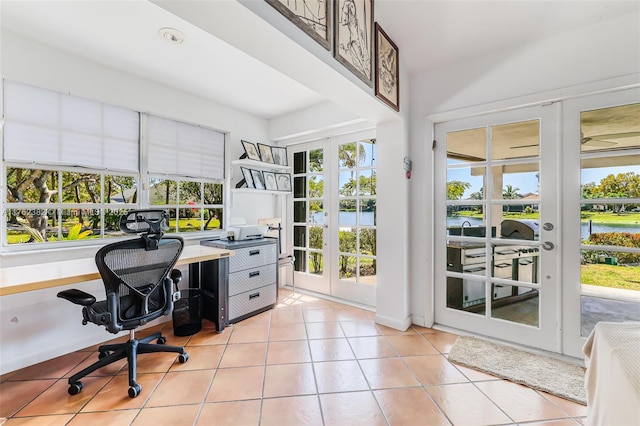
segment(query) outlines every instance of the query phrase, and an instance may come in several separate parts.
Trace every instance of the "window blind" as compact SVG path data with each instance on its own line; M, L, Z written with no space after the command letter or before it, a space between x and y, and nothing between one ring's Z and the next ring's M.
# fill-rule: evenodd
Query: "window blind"
M224 179L224 133L193 125L155 116L149 115L147 127L148 143L149 173L166 174L201 178Z
M135 111L15 82L4 80L4 145L3 155L5 161L55 165L80 166L92 168L132 172L139 171L139 114Z

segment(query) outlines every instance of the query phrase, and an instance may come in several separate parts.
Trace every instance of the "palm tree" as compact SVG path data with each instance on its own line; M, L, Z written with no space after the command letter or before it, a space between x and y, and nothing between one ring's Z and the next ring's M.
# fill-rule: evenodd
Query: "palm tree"
M511 185L507 185L505 189L503 191L503 199L517 199L521 198L521 195L516 192L519 191L519 188L515 188ZM507 205L507 212L509 212L509 205Z

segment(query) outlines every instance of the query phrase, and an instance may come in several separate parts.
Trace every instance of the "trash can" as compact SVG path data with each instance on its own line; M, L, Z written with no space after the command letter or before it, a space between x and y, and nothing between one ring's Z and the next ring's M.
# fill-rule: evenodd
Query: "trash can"
M202 307L201 290L197 288L189 288L180 290L180 298L174 302L173 314L173 321L174 335L179 336L190 336L200 331L202 326Z

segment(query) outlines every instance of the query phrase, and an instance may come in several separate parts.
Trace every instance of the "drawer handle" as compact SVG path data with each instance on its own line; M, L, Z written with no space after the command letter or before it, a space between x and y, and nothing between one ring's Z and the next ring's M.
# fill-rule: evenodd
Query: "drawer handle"
M260 275L260 272L259 271L249 272L249 277L252 278Z
M253 250L249 252L250 257L251 256L258 255L260 254L260 250Z
M260 292L258 292L256 293L250 294L249 297L250 300L256 298L260 296Z

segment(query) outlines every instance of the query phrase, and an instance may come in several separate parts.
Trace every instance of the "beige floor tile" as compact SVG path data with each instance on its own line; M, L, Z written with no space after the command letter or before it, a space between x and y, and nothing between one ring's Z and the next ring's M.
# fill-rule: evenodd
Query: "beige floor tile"
M64 379L59 380L43 392L16 414L17 417L59 414L77 413L88 401L92 399L95 395L112 377L87 377L82 380L84 387L80 393L72 396L68 394L68 382Z
M412 324L411 327L413 329L418 333L422 334L425 333L433 333L437 331L431 328L424 327L414 324Z
M368 384L357 362L356 360L351 361L341 361L319 362L314 363L314 368L318 391L320 393L346 392L353 391L369 390Z
M421 383L426 386L431 385L435 385L457 383L465 383L469 380L461 373L442 355L422 355L403 358L405 362L413 372Z
M425 340L423 336L419 334L414 334L410 335L396 335L386 336L388 341L401 356L422 355L434 355L439 353L429 342Z
M336 393L320 395L321 406L324 419L325 426L386 426L386 421L372 393L368 391L362 392Z
M328 308L326 309L311 309L303 310L303 314L305 322L309 323L322 322L334 322L338 321L333 309Z
M203 330L191 337L191 338L187 344L187 347L191 346L204 345L214 345L218 344L223 345L227 344L230 337L232 333L230 331L225 329L224 331L220 333L216 332L214 328L204 328L203 326Z
M442 414L437 407L422 388L407 388L405 389L388 389L375 391L374 394L391 426L400 425L449 425L448 421Z
M263 394L265 398L300 395L315 394L317 390L312 364L308 363L302 364L270 365L266 367Z
M122 410L140 408L144 405L160 382L164 378L164 373L151 373L147 374L137 374L137 383L142 387L142 391L140 395L134 398L130 398L128 394L129 384L127 375L120 375L115 377L111 380L82 408L81 412L93 412L113 410Z
M541 395L552 403L565 413L572 417L576 418L585 417L587 414L587 406L579 404L551 394L540 391L536 391Z
M171 405L194 404L202 403L210 387L214 372L213 370L198 370L196 371L189 371L171 372L167 373L148 400L146 407L158 407Z
M419 383L411 372L400 358L384 358L380 359L372 359L360 360L359 362L367 380L372 389L379 389L404 387L419 386Z
M100 412L78 413L68 424L68 426L83 426L88 425L103 426L118 425L130 425L139 413L141 411L137 409L133 409L129 410L124 410Z
M437 331L436 333L426 333L422 335L437 349L442 353L449 353L451 348L457 339L457 335L449 333Z
M257 325L269 325L270 323L272 310L269 310L258 314L236 323L234 327L254 326Z
M273 341L268 343L267 352L267 364L286 364L306 362L311 362L311 354L308 342L305 340L295 340L293 341Z
M436 403L453 424L468 425L486 425L509 424L514 422L503 412L486 396L470 382L469 384L454 384L429 387L426 389Z
M279 324L270 326L269 340L272 341L297 340L302 340L307 339L305 324L303 323L298 323L294 324Z
M260 417L261 400L252 400L250 401L240 401L213 403L208 403L203 405L202 409L197 421L196 425L201 426L239 426L237 425L247 426L258 425Z
M264 365L266 358L267 343L249 343L247 344L229 344L226 348L218 368L225 368Z
M91 376L112 376L119 373L127 364L127 359L122 359L101 368L89 374ZM99 353L95 352L90 354L86 359L66 374L63 377L68 378L93 364L98 361L98 354Z
M257 367L242 367L217 370L210 389L206 398L206 402L213 402L258 399L262 397L262 390L264 378L264 367L261 366Z
M569 419L552 420L537 422L530 423L526 423L526 426L578 426L581 424L578 420L567 418Z
M503 380L501 378L476 370L463 366L458 364L452 363L455 367L471 381L478 381L499 380Z
M250 326L239 326L241 327L234 326L231 331L232 333L229 340L229 343L246 343L265 342L268 340L269 330L269 325L252 325Z
M381 325L380 324L376 324L376 326L382 335L407 335L416 334L416 331L412 328L410 327L406 330L399 330Z
M394 348L389 343L385 337L381 336L373 336L371 337L361 337L349 338L348 340L355 355L359 359L393 357L397 357L398 355Z
M339 322L320 322L316 323L307 323L306 327L308 339L315 339L338 338L345 337Z
M136 361L137 371L138 374L161 372L167 372L177 360L179 354L173 353L150 353L146 354L139 354ZM119 370L118 374L128 374L128 368L125 364L122 369Z
M345 336L350 337L360 337L382 335L376 326L375 321L367 319L359 320L341 321L341 325Z
M2 402L0 405L0 419L9 417L17 412L48 388L56 383L55 379L17 381L0 383L0 395Z
M147 426L151 425L156 426L161 426L190 425L194 423L200 410L200 404L193 405L172 406L162 407L154 407L142 409L139 414L131 425L132 426Z
M282 426L286 425L305 426L323 425L321 410L319 403L318 396L314 395L310 395L305 396L265 399L263 403L260 424L262 426Z
M10 380L52 379L58 379L64 376L72 370L79 364L89 357L91 356L88 352L78 351L65 355L21 369L15 375L10 378ZM92 360L97 361L97 353L94 359Z
M346 338L339 339L324 339L310 340L309 343L312 358L314 362L321 361L325 361L348 360L355 359L355 357Z
M522 422L538 420L547 420L565 418L567 415L550 402L535 391L531 389L521 385L507 381L490 381L477 383L477 387L483 392L497 405L513 419L517 422Z
M76 414L64 414L62 415L56 415L32 417L15 418L11 418L2 423L3 426L66 426L69 422ZM0 422L2 419L0 417Z
M338 308L334 309L335 314L339 321L347 321L368 320L372 319L366 314L368 313L364 310L345 306L346 307Z
M196 370L213 369L217 368L225 350L225 346L221 345L212 345L208 346L194 346L185 348L190 358L184 363L180 363L177 359L170 368L170 371L181 371Z
M271 319L271 326L277 325L290 324L299 324L304 322L303 312L301 308L295 309L291 309L287 308L285 309L277 309L272 312Z

